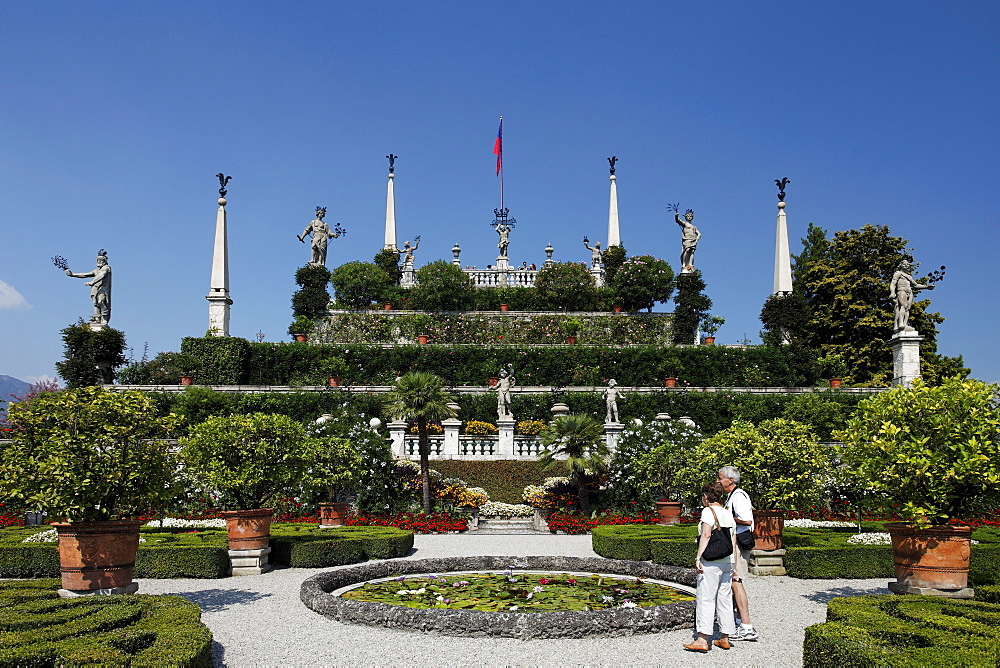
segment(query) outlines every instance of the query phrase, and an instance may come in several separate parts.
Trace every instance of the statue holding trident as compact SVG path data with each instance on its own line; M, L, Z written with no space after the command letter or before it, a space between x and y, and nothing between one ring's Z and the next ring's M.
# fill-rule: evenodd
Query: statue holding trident
M701 234L697 227L693 223L694 217L694 213L692 209L687 209L683 219L679 214L679 203L667 205L667 210L675 212L675 221L682 229L682 251L680 257L681 269L680 273L690 273L694 271L694 256Z
M414 239L412 248L409 241L404 242L404 247L397 252L401 255L402 267L403 272L414 272L414 251L418 249L421 236L417 234Z
M85 284L91 288L91 298L93 303L94 311L90 321L91 328L97 330L109 324L111 313L111 298L112 272L107 260L107 252L102 248L98 254L96 260L97 267L92 271L80 273L74 273L69 269L66 259L58 255L53 258L54 265L63 270L67 276L78 278L94 278Z
M325 266L326 262L328 239L337 238L346 232L338 222L332 232L324 220L327 211L326 207L316 207L316 218L308 224L301 235L297 235L298 241L305 243L305 237L311 235L311 258L309 264L316 266Z
M894 332L909 331L915 331L908 323L910 313L916 292L934 289L933 283L943 279L945 266L938 272L933 272L927 279L927 283L919 282L911 277L911 264L909 260L904 259L900 263L898 268L890 282L890 293L894 300Z

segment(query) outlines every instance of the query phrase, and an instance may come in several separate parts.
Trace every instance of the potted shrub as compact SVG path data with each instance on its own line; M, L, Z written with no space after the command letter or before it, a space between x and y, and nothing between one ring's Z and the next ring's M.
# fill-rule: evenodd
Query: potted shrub
M129 593L138 588L132 581L134 561L139 542L140 513L173 498L177 461L164 438L177 423L177 416L158 417L154 399L139 391L110 392L98 387L85 387L56 392L45 392L10 407L8 419L14 441L0 452L0 495L21 499L33 508L63 521L54 524L58 533L63 590L79 593Z
M429 333L434 323L433 317L427 314L416 314L409 320L419 344L427 344L429 339Z
M316 325L315 321L305 316L301 315L295 317L288 329L288 333L293 336L294 340L298 342L306 342L310 333L314 330Z
M303 491L307 498L319 500L319 528L343 526L350 509L350 502L358 482L356 472L360 470L363 464L361 454L350 440L331 436L306 439L301 457L303 464L299 472Z
M561 321L559 326L561 331L566 338L566 344L575 344L578 336L584 324L578 317L570 317Z
M723 317L715 315L715 316L706 314L701 321L700 328L704 336L705 345L714 345L715 339L715 334L722 325L726 323Z
M831 388L837 388L841 387L843 378L848 372L847 366L842 355L835 353L831 353L817 360L818 365L823 376L829 380Z
M192 355L183 353L173 353L170 363L175 371L175 377L178 377L181 385L188 386L192 385L196 376L200 371L202 366L200 359Z
M702 484L709 479L715 479L720 468L729 464L737 467L741 474L740 487L747 491L754 506L754 532L758 550L781 550L785 512L813 505L819 501L823 478L829 471L829 454L808 425L782 418L763 420L757 425L747 421L737 420L728 428L701 441L681 475L686 482L685 491L693 505Z
M268 546L273 509L266 506L274 498L293 496L303 473L303 453L308 441L303 425L284 415L256 413L247 415L214 416L193 427L188 437L180 439L183 456L192 474L219 495L217 502L224 510L231 551L266 550ZM260 564L249 571L239 572L234 568L234 575L267 571L266 551L262 553Z
M892 539L897 581L889 586L899 593L922 593L924 589L949 590L954 594L967 595L968 571L971 528L959 522L980 512L994 510L1000 502L1000 460L997 456L1000 419L997 397L998 386L954 377L933 388L916 380L911 388L900 387L862 401L844 429L834 435L845 443L844 462L866 486L870 502L891 504L906 520L885 525Z
M321 377L326 379L326 382L329 387L335 387L340 386L343 379L348 370L348 365L342 358L336 357L329 357L320 361L319 366L319 372Z

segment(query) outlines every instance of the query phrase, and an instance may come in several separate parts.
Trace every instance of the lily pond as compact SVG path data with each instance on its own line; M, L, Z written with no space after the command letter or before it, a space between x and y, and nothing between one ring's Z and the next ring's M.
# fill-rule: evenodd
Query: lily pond
M595 574L537 573L516 571L408 576L372 581L340 593L341 597L355 601L374 602L423 609L456 609L498 612L518 612L589 611L613 608L650 607L695 599L693 595L658 581Z

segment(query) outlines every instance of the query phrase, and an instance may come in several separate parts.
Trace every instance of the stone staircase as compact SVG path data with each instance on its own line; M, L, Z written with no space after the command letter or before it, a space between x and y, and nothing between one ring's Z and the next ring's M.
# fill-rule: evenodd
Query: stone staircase
M542 535L547 535L549 532L542 532L534 530L532 518L488 519L479 518L478 524L478 528L470 528L469 534L488 534L492 535L499 534Z

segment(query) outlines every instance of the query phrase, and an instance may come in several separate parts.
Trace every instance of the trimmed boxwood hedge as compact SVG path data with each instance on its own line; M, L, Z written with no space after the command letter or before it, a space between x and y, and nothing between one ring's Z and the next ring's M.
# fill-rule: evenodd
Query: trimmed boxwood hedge
M429 463L431 468L440 472L444 478L460 478L473 487L480 487L486 490L491 501L514 504L523 503L523 489L529 485L539 485L548 477L566 475L565 468L561 463L548 470L544 470L541 462L530 460L525 461L507 460L479 461L451 460L434 460ZM491 397L495 415L496 397Z
M213 665L211 631L200 621L201 611L197 605L178 596L152 596L144 595L87 597L63 599L58 597L59 580L45 579L19 582L0 582L0 607L4 612L0 619L0 666L106 665L208 667Z
M806 627L803 648L803 664L808 667L877 666L1000 666L1000 645L995 641L1000 625L1000 604L924 596L873 595L847 598L834 598L827 605L827 622Z
M689 533L692 539L695 534L690 527L649 525L607 525L594 527L592 531L592 548L597 554L606 558L628 560L649 560L651 556L651 540L666 538L677 538ZM690 563L676 565L690 565L693 561L693 553ZM693 540L687 541L693 544Z
M355 563L369 559L382 559L402 557L408 554L413 545L414 532L392 527L366 526L341 527L329 529L320 529L311 525L299 525L291 524L271 532L272 563L284 563L295 567L312 568Z

